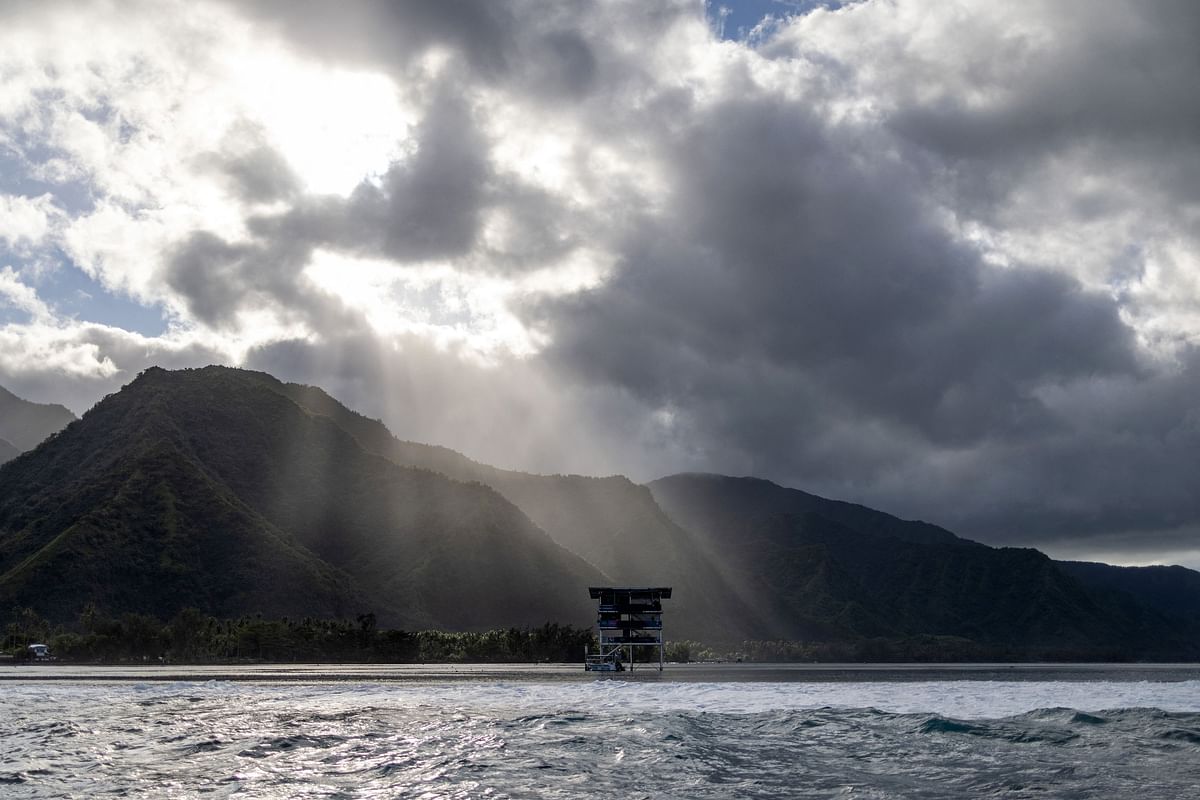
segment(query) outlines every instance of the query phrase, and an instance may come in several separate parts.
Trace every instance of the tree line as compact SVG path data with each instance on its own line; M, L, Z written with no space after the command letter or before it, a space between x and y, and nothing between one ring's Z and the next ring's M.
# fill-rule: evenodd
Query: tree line
M593 646L592 631L549 622L539 627L502 629L479 632L415 631L379 629L374 613L361 614L354 619L268 619L258 615L223 620L187 607L166 622L149 615L133 613L111 616L89 604L73 626L53 625L31 608L14 609L5 630L3 650L17 660L31 657L27 646L34 643L48 644L53 657L64 661L106 663L121 662L186 663L275 662L384 663L490 663L582 661L585 646Z
M186 607L166 623L150 615L131 613L110 616L89 603L72 626L54 625L30 608L12 609L0 651L15 660L30 659L29 644L48 644L53 657L65 661L93 663L147 662L158 663L320 662L325 663L456 663L581 662L585 648L597 648L592 630L549 622L539 627L498 629L481 632L415 631L379 629L374 613L359 614L355 619L268 619L258 615L223 620ZM688 640L668 641L664 655L668 662L744 662L748 663L843 662L901 663L1085 661L1118 662L1134 660L1130 653L1114 649L1034 648L984 644L952 636L917 636L900 639L871 638L836 642L796 641L745 641L735 645L716 646ZM657 653L647 649L637 653L638 660L657 661Z

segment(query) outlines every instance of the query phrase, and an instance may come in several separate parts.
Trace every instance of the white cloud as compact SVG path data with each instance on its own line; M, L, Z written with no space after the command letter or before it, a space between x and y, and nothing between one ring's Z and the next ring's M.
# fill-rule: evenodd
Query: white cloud
M6 304L20 311L27 313L37 322L44 322L52 318L52 314L49 308L37 295L35 290L21 281L20 277L12 267L0 268L0 296L6 300Z
M104 354L99 345L86 339L86 331L78 326L61 326L40 319L29 325L10 325L0 328L0 370L19 381L23 375L34 372L61 375L69 379L80 378L110 378L119 372L118 368L111 358Z
M0 195L0 239L15 247L31 247L40 245L62 215L61 211L54 206L52 197L47 194L32 198L14 195Z

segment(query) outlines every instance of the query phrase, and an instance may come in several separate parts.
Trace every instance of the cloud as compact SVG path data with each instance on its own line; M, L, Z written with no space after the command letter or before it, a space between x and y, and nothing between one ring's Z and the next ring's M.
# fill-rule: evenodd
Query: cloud
M5 305L30 315L33 319L39 321L46 320L52 317L50 309L37 295L35 290L23 282L15 270L10 267L0 268L0 296L4 301Z
M678 408L691 420L689 433L754 470L849 482L890 464L854 463L831 475L826 453L807 444L829 421L857 419L892 426L915 446L956 447L1040 435L1053 423L1035 390L1096 374L1130 374L1140 369L1132 335L1111 300L1064 276L1029 266L1001 270L987 264L977 249L947 233L921 198L923 176L903 165L876 164L864 171L875 143L847 139L812 114L768 96L693 110L687 130L662 142L676 191L663 214L623 241L624 266L610 282L590 293L548 301L536 308L552 331L550 357L568 370L630 389L652 407Z
M299 275L310 253L303 244L292 245L281 239L267 245L256 243L230 243L206 230L193 234L174 251L164 275L168 285L182 297L192 318L213 328L226 328L235 324L239 311L245 308L278 306L285 309L293 307L305 291L299 284Z
M224 142L221 150L202 154L196 159L199 168L212 170L226 180L234 195L248 204L264 203L291 198L300 190L300 182L288 163L269 143L261 130L253 126L242 126L231 131Z
M63 404L80 415L105 395L116 391L147 367L156 365L171 369L228 361L225 350L188 337L147 337L118 328L79 322L0 326L0 384L25 399Z
M48 194L35 197L0 195L0 241L6 242L10 247L22 247L26 248L38 245L49 234L53 224L61 215Z
M401 4L380 0L367 0L348 10L335 8L317 0L254 0L235 4L239 11L250 11L266 29L280 31L307 52L323 57L402 70L433 47L449 47L463 53L474 70L486 74L504 72L509 68L510 56L506 45L515 35L519 22L506 5L477 0L417 0Z
M301 204L283 218L260 217L253 225L265 234L304 238L316 244L331 244L345 250L385 256L401 261L456 258L472 251L480 232L481 214L492 175L485 144L480 137L467 104L450 90L441 90L431 102L415 134L415 153L408 159L394 162L377 181L363 181L347 198L325 197Z
M1200 143L1192 133L1200 122L1200 99L1193 90L1195 61L1188 42L1200 26L1196 5L1172 0L1144 4L1112 0L1095 3L1031 1L1005 4L959 3L932 15L912 4L865 3L799 18L764 49L772 58L832 64L847 91L840 102L890 132L911 163L925 163L932 172L925 194L937 197L958 218L969 235L987 245L995 258L1033 261L1073 275L1092 288L1121 292L1122 309L1153 347L1170 347L1196 341L1200 332L1189 310L1200 298L1192 286L1157 286L1147 272L1179 269L1180 250L1194 252ZM1173 239L1187 244L1168 253L1158 250Z

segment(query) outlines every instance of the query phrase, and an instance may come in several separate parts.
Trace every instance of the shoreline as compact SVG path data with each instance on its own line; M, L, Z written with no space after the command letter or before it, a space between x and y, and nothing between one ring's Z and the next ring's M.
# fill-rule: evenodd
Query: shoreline
M576 663L542 664L519 663L505 664L250 664L228 665L93 665L55 663L0 665L0 682L91 682L200 683L209 681L267 683L362 683L459 682L593 682L599 680L650 682L902 682L959 680L980 681L1169 681L1200 680L1200 664L1058 663L913 663L879 664L873 663L807 664L669 663L661 673L653 666L615 674L588 673Z

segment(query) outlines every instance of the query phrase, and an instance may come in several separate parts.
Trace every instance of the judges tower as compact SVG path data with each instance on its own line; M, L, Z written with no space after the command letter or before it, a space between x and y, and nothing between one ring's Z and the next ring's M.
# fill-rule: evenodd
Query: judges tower
M599 653L585 655L585 669L597 671L620 671L626 669L625 662L626 656L629 670L634 670L634 648L658 648L659 670L663 669L664 651L661 600L670 598L673 590L669 587L633 588L629 587L589 587L590 598L599 601L597 622L600 647Z

